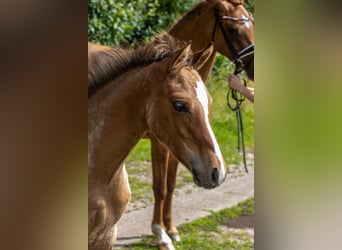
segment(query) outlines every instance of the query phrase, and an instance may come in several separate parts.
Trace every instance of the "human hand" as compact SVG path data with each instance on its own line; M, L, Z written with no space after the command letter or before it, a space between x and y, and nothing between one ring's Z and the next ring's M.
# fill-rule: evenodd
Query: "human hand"
M238 76L232 74L228 76L228 80L230 88L231 88L235 90L240 91L243 86L243 85L238 77Z

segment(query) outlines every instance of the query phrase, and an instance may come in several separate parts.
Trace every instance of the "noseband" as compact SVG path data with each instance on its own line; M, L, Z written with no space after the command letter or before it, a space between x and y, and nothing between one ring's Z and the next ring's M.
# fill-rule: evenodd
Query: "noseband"
M225 31L223 25L222 20L228 20L240 22L247 22L255 20L250 12L248 18L242 17L244 18L239 18L228 16L222 16L219 14L217 9L215 9L215 22L213 31L212 36L212 41L214 41L216 30L217 24L219 24L220 29L223 35L224 39L229 51L230 51L233 58L233 63L235 64L236 68L234 73L235 75L239 73L244 69L244 65L242 59L252 54L254 54L254 43L251 44L246 47L240 51L236 52Z

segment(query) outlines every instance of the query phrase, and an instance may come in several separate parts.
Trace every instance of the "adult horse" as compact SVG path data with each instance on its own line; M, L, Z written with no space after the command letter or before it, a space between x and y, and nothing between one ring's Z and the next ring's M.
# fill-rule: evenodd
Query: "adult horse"
M114 244L116 236L116 224L126 208L130 198L130 191L126 172L123 162L136 143L148 132L156 138L158 142L168 148L193 174L195 183L205 188L213 188L221 184L226 176L225 167L221 153L209 122L209 95L196 69L200 69L212 53L212 45L193 61L190 44L182 45L169 35L159 36L152 44L139 49L127 51L105 47L93 51L94 45L90 44L89 49L91 60L88 64L88 192L88 249L95 250L110 250Z
M206 81L211 71L215 60L216 52L226 56L236 65L236 73L246 69L247 75L250 79L254 79L254 20L252 16L245 8L243 0L207 0L201 2L196 5L188 12L169 30L169 34L179 39L187 41L192 40L192 50L196 51L205 47L211 42L215 43L214 52L199 71L203 81ZM154 212L152 224L152 231L157 237L159 245L167 249L173 249L172 243L171 239L176 241L180 240L178 232L172 221L172 197L175 186L178 161L169 151L164 145L160 144L154 136L150 134L152 149L153 183L153 188L155 199ZM160 228L166 229L166 233L160 230Z

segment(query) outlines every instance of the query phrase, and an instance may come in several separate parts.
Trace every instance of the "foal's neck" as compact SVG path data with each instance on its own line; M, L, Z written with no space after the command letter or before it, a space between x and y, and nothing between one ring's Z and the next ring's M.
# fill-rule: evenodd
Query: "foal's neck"
M149 97L152 93L151 88L152 81L147 77L145 73L140 73L140 69L130 71L119 77L114 81L109 83L92 96L88 101L88 163L89 173L93 179L110 182L120 168L126 157L148 129L146 122L146 108L149 102Z

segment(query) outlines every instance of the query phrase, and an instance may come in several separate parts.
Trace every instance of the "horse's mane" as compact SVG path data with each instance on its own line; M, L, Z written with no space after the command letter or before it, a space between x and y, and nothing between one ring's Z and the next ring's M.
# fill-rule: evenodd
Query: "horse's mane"
M122 74L137 67L146 66L154 62L161 61L175 51L181 48L184 44L184 43L174 38L166 33L163 33L156 36L150 44L141 46L136 49L130 49L126 50L117 48L103 47L97 51L95 50L91 52L90 57L88 53L88 98L90 98L94 93L105 85L111 80L116 78Z

